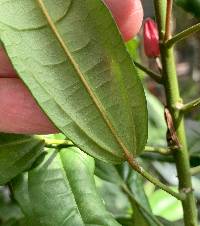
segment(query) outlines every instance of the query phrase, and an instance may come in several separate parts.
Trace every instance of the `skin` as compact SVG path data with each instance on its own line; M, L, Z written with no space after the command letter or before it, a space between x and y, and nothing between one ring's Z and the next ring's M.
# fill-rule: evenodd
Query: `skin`
M24 134L46 134L59 132L50 121L47 117L38 106L26 87L18 77L9 60L5 52L0 48L0 107L0 132ZM143 18L143 11L140 0L103 0L108 7L111 11L114 18L118 26L124 40L127 41L134 37L138 32L141 26Z

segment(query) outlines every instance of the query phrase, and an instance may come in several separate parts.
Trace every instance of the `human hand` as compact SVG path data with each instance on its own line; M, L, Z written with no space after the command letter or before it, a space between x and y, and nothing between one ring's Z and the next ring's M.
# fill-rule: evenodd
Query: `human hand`
M37 134L43 134L54 133L59 132L50 121L47 116L43 113L30 93L23 83L18 77L11 64L5 52L0 48L0 114L0 132L12 133ZM137 34L141 26L143 17L143 12L140 0L103 0L109 8L113 15L125 41L127 41Z

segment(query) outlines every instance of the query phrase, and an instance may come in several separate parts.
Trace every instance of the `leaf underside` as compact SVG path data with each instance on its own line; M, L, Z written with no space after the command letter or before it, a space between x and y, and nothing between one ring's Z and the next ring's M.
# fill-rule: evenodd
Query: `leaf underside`
M82 150L99 159L113 163L118 163L124 161L124 152L134 155L142 153L147 137L147 113L145 95L140 81L117 28L109 12L100 0L0 0L0 37L15 68L20 76L44 111L56 126Z

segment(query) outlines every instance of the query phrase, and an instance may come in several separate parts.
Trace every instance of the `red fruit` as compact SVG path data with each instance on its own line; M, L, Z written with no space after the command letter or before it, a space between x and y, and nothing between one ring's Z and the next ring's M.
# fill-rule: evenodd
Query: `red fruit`
M159 41L159 37L157 25L151 18L147 18L144 23L143 35L144 43L144 49L146 56L151 57L158 57L160 54Z

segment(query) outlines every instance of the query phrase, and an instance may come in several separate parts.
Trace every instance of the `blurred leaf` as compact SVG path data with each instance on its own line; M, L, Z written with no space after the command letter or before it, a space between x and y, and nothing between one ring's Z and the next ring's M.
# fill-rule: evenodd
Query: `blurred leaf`
M129 216L132 212L131 206L129 201L127 197L117 184L111 183L104 180L102 180L98 177L95 177L95 180L98 191L103 200L107 210L111 212L114 217Z
M74 226L99 225L120 226L105 209L100 197L97 195L94 179L94 163L93 159L82 152L78 148L70 147L72 148L62 149L59 153L54 150L50 150L48 154L40 165L26 173L21 177L16 178L12 184L15 197L21 206L26 217L29 226Z
M162 222L164 226L173 226L171 225L176 226L183 226L184 225L183 220L177 221L169 221L161 217L158 217L158 219Z
M187 129L186 130L187 139L189 151L190 151L190 155L197 156L199 156L200 158L200 125L199 121L189 120L187 120L185 125Z
M152 213L152 211L148 200L144 190L144 178L140 175L131 169L128 165L129 164L124 164L124 167L127 167L129 170L129 174L127 179L126 182L131 191L138 202L147 210L151 213Z
M171 225L176 226L183 226L183 222L177 222L167 221L166 219L159 217L157 218L162 222L163 226L173 226ZM134 226L133 222L131 218L117 218L118 222L124 226ZM142 226L140 225L134 225L137 226Z
M11 219L16 219L14 220L19 219L23 217L23 215L19 207L16 203L8 202L10 203L0 203L0 219L2 222L6 222Z
M45 14L41 9L39 1L25 0L17 1L4 1L0 3L0 37L13 64L19 75L44 111L59 129L82 150L97 158L114 163L118 163L125 160L124 150L133 155L140 154L144 149L147 137L147 113L146 102L143 88L115 23L108 10L100 0L75 0L69 1L59 0L43 1ZM47 21L50 17L51 22Z
M8 182L13 178L25 170L30 168L33 163L42 152L44 144L44 142L36 137L32 136L21 135L7 134L2 134L1 132L0 137L0 176L0 185L6 184Z
M96 162L96 168L95 172L97 176L98 176L102 179L116 184L121 187L121 188L127 195L132 206L133 212L132 221L135 225L148 226L153 226L162 225L153 215L151 211L151 209L146 196L144 192L143 182L143 178L131 169L129 167L126 163L118 166L114 166L110 164L102 162L98 160Z
M117 220L121 225L126 226L137 226L132 222L134 221L130 218L117 218Z
M166 146L166 130L167 130L165 121L164 116L164 110L163 106L157 98L147 91L146 92L147 104L149 116L148 114L148 144L151 145L155 145Z
M196 17L199 18L200 16L200 0L175 0L176 4L181 7L186 11L192 14Z
M15 220L17 219L12 219L0 225L3 226L28 226L24 220L25 219Z
M168 220L174 221L177 220L181 219L183 216L181 202L179 201L175 198L163 191L159 189L152 193L148 198L154 214L165 218Z
M0 226L1 224L1 223L6 225L12 224L22 218L23 218L23 213L22 213L20 208L15 201L10 198L11 196L10 192L7 186L3 186L5 187L0 187ZM8 223L9 221L9 224Z
M123 180L116 169L114 165L103 162L99 160L95 160L95 175L96 175L102 179L115 184L120 185L124 185L124 181Z
M140 44L140 39L136 37L136 38L133 39L126 43L126 47L132 59L139 61L140 58L138 49Z

